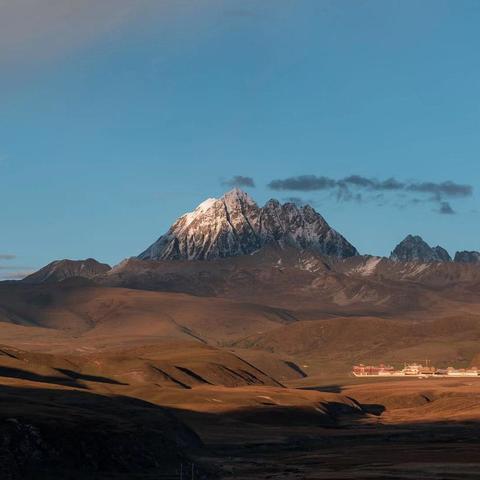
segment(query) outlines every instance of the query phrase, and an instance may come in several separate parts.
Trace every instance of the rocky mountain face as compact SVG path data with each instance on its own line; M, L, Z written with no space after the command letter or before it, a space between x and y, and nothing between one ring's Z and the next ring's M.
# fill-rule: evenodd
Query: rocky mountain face
M357 250L341 235L329 226L322 216L310 206L299 207L292 203L281 204L276 200L271 200L261 208L244 192L238 189L234 189L218 199L209 199L200 204L195 210L180 217L168 231L137 258L144 260L210 260L251 254L266 246L276 246L282 248L292 247L302 251L310 251L336 258L345 258L358 255Z
M455 255L454 260L455 262L462 263L480 263L480 252L476 251L458 251Z
M341 235L329 226L322 216L309 205L300 207L292 203L282 204L276 200L270 200L261 208L243 191L236 188L218 199L207 199L193 211L180 217L164 235L138 257L125 260L113 268L92 259L76 261L70 260L55 261L24 279L24 283L48 283L61 282L72 277L91 279L98 284L149 290L180 292L209 296L236 295L245 299L254 294L259 287L272 290L277 281L279 299L295 285L303 289L308 276L317 286L326 282L338 294L337 280L344 274L351 283L353 278L363 282L380 278L395 281L413 281L444 285L453 280L465 282L480 281L480 252L469 251L457 252L454 262L447 251L439 246L431 247L421 237L409 235L394 249L389 258L363 256ZM243 291L234 295L235 290Z
M420 236L416 236L408 235L402 242L398 244L390 255L390 259L399 262L412 262L423 263L446 262L450 262L451 258L447 251L443 248L439 246L433 247L429 246Z
M109 265L101 263L91 258L84 260L69 260L67 259L54 261L36 272L21 280L26 283L51 283L58 282L75 277L91 278L105 273L111 269Z
M201 297L215 297L291 310L301 305L304 310L339 311L362 314L397 312L407 313L428 305L437 307L445 302L456 302L461 298L467 301L477 298L480 279L480 270L477 265L451 262L434 262L430 263L400 262L381 257L359 256L337 259L294 249L264 248L251 255L244 255L211 261L189 260L176 260L145 261L135 258L124 261L105 274L94 279L97 285L155 291L183 293Z
M438 261L444 262L448 262L452 261L452 259L447 250L440 246L432 247L435 254L438 259Z

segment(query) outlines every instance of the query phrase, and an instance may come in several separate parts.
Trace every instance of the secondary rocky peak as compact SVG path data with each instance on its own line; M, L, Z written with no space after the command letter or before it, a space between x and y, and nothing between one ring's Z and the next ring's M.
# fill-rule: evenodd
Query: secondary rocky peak
M77 277L88 278L92 278L98 275L108 272L111 268L108 264L103 264L92 258L89 258L85 260L73 260L67 259L54 261L37 271L23 279L22 281L26 283L53 283L63 281L67 279Z
M433 250L440 262L449 262L453 260L447 250L440 246L437 246L433 248Z
M414 262L423 263L446 262L451 261L451 258L447 251L441 246L432 247L419 236L408 235L403 241L398 244L390 255L390 259L395 261Z
M462 263L480 263L480 252L476 251L458 251L455 255L454 260L455 262Z
M271 199L267 201L264 207L266 209L277 209L281 208L281 203L276 199Z
M165 234L139 256L140 259L174 259L206 260L250 254L268 245L275 245L281 248L292 247L302 250L311 250L322 254L343 258L359 254L355 248L337 232L331 228L323 218L312 207L306 206L300 208L291 203L282 204L274 199L267 202L264 207L259 207L248 194L237 188L228 192L219 199L209 199L201 203L195 210L180 217Z

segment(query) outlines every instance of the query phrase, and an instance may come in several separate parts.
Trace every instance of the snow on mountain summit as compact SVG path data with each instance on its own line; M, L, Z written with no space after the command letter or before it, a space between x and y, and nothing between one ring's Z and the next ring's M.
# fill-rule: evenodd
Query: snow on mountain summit
M325 255L342 258L358 255L357 250L341 235L329 226L322 216L310 206L299 207L292 203L281 204L276 200L269 200L264 207L259 207L249 195L237 187L218 199L210 198L201 203L195 210L180 217L165 234L139 256L140 259L169 259L206 260L250 254L268 245L275 245L281 248L292 247L302 250L311 250Z

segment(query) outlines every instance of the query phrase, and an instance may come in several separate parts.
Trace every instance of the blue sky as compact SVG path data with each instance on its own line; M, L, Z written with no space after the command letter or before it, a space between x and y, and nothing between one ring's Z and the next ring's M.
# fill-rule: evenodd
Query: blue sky
M478 211L480 128L480 5L479 1L307 0L222 1L92 0L20 0L0 7L0 277L14 277L55 259L93 257L113 264L140 252L160 235L180 214L192 209L206 197L219 196L228 188L221 182L239 174L253 179L256 187L247 189L260 204L271 198L310 200L332 225L341 232L363 253L388 254L407 233L420 234L430 243L443 245L452 253L459 249L480 249L480 227ZM337 183L329 189L274 190L268 186L272 181L307 175L325 177ZM348 195L339 185L354 174L372 183L348 184ZM387 190L376 187L391 178L403 185L401 189ZM445 181L454 186L453 193L434 193ZM427 183L432 187L420 192L413 187Z

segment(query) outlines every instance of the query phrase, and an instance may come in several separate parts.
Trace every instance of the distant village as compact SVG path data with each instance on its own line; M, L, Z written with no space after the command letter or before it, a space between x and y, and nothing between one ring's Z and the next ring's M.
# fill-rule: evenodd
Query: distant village
M373 365L366 365L360 364L354 366L352 372L355 377L400 377L404 376L413 377L424 378L461 377L479 377L479 371L476 366L464 369L457 369L453 367L448 367L443 369L434 367L427 360L424 365L417 363L405 363L403 369L397 370L389 365L381 364L377 366Z

